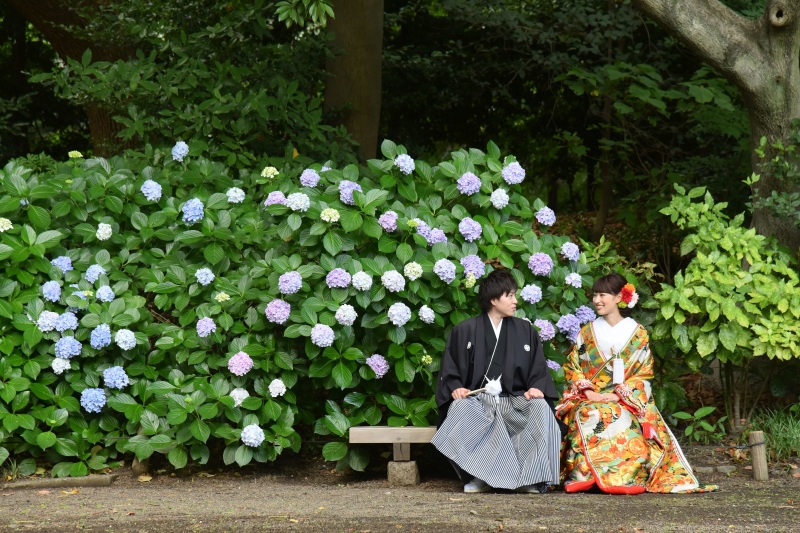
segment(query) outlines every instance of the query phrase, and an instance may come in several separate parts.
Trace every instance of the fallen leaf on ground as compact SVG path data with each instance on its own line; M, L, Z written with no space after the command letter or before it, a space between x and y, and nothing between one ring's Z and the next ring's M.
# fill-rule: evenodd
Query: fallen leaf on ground
M45 468L41 467L38 467L36 470L34 475L42 475L46 472Z
M0 494L0 495L5 496L10 496L14 493L4 493Z
M466 498L449 498L450 501L462 501Z
M142 475L138 476L138 481L141 482L148 482L152 480L152 476L146 475Z
M294 523L299 523L299 520L297 519L290 519L287 521Z
M199 472L198 475L200 477L208 478L215 477L215 474L211 474L207 472Z
M50 494L52 492L49 490L40 490L36 492L39 494L42 495Z
M71 495L78 494L79 492L79 490L77 489L73 489L69 491L62 490L61 492L62 494Z
M319 507L318 510L323 510L326 508L324 507Z
M127 515L129 516L133 516L137 513L133 512L128 512Z
M800 472L797 472L792 474L792 477L796 478L800 478Z

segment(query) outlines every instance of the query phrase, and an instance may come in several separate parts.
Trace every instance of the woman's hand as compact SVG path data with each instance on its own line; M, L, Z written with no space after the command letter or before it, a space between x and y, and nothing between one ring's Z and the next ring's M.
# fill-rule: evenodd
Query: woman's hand
M454 400L457 399L462 399L466 398L470 390L462 387L462 388L455 389L451 394L451 395Z
M589 401L596 402L619 402L619 398L616 393L598 393L592 390L588 390L583 392L585 396Z
M533 387L524 393L524 397L528 400L530 400L536 398L544 398L544 396L543 392L536 388L533 388Z

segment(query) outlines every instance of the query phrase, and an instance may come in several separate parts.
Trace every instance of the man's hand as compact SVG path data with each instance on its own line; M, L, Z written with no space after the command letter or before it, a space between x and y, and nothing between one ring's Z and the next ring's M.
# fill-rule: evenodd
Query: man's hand
M462 399L466 398L470 390L462 387L454 390L451 395L454 400L457 399Z
M533 388L533 387L524 393L524 397L528 400L530 400L536 398L544 398L544 396L543 392L536 388Z

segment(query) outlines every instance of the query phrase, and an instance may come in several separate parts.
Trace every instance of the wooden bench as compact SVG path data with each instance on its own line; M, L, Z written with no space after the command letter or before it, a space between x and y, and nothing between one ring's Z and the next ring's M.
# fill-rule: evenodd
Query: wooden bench
M419 483L419 473L416 461L411 461L411 455L410 451L412 443L429 443L436 431L437 427L399 427L377 426L356 426L349 429L349 443L354 444L393 444L393 461L389 462L387 469L388 483L393 486L402 485L413 485Z

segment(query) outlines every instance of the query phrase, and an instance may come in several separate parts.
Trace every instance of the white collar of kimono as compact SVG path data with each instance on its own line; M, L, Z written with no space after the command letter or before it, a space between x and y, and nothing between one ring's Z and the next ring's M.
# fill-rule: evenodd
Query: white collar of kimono
M611 355L611 349L613 348L614 354L619 354L626 346L637 328L638 324L635 320L629 317L624 318L614 326L607 323L603 316L593 320L593 327L598 348L601 350L604 360L607 360Z

